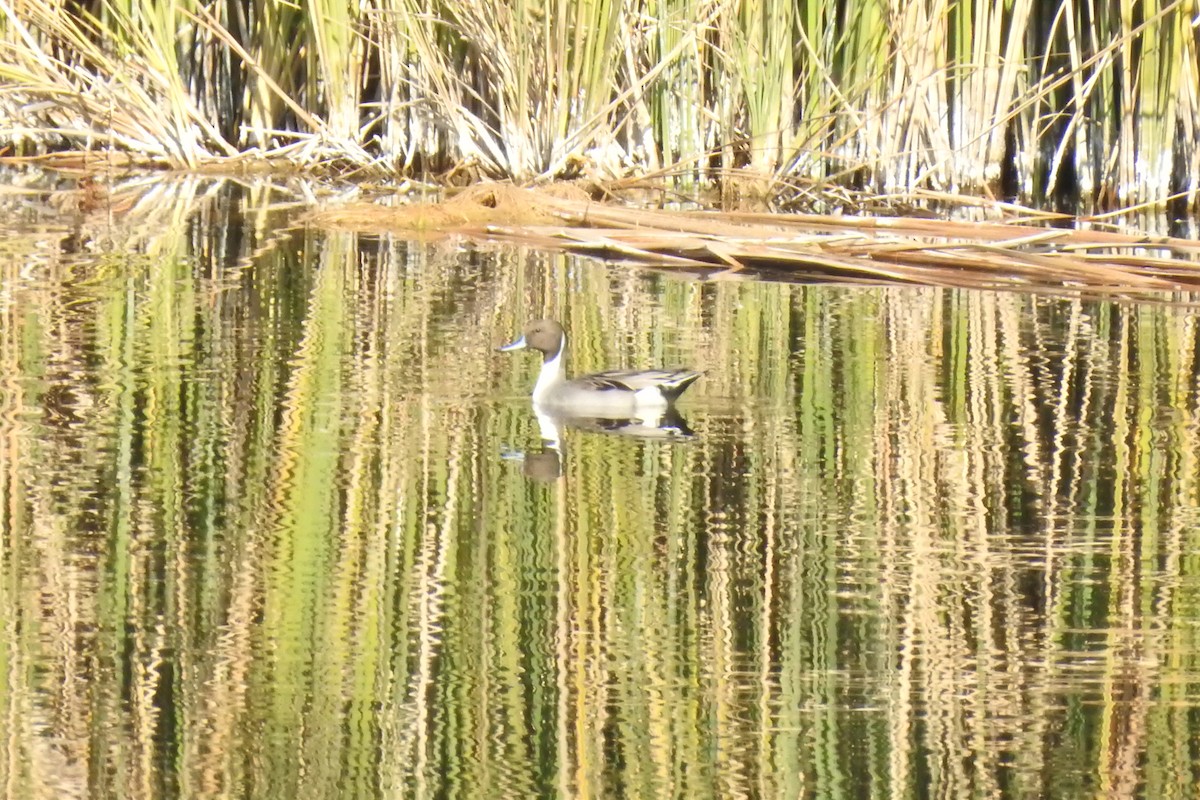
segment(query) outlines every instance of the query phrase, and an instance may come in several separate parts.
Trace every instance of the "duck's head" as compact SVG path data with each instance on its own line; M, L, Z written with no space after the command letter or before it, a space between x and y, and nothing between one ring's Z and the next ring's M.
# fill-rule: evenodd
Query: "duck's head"
M565 332L562 325L558 321L547 319L528 322L521 336L516 340L498 349L507 352L527 348L532 348L543 353L545 361L549 361L559 355L565 341Z

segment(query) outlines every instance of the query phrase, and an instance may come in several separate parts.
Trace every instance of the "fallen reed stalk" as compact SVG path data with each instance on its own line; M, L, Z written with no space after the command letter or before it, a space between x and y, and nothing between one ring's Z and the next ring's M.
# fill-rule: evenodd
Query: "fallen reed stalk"
M480 241L503 242L664 267L698 268L726 272L753 270L813 281L863 280L952 287L1081 289L1106 292L1168 292L1200 289L1200 242L1174 237L1090 229L1086 220L1071 228L1035 226L1019 218L991 223L906 217L660 210L594 202L573 187L558 187L555 192L540 192L502 184L484 184L467 190L444 203L416 203L391 208L367 203L340 204L305 217L314 226L421 237L461 236Z

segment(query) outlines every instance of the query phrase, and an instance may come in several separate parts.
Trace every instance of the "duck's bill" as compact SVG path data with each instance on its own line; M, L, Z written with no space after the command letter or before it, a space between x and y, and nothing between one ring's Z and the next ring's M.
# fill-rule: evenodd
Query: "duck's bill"
M497 350L507 352L526 348L527 344L523 335L516 340L506 345L499 347Z

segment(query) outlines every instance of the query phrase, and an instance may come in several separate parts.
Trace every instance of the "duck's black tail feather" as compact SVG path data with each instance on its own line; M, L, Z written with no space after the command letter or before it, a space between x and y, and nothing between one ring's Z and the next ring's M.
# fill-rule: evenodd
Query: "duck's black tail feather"
M683 372L676 378L670 382L661 384L660 389L664 396L668 402L673 402L693 383L704 374L701 370L694 372Z

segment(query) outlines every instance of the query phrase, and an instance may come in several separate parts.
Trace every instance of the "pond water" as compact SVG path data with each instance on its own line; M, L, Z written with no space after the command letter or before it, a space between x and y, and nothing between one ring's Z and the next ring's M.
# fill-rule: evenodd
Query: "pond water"
M1200 412L1197 309L1182 303L910 288L815 286L653 271L533 251L404 241L303 228L253 194L222 192L159 206L136 220L28 216L0 237L0 775L7 797L682 797L1022 798L1193 797L1200 772ZM540 360L530 352L498 353L529 317L561 318L572 335L572 370L681 364L706 370L679 405L689 434L641 436L563 424L555 449L528 401Z

